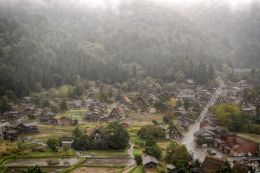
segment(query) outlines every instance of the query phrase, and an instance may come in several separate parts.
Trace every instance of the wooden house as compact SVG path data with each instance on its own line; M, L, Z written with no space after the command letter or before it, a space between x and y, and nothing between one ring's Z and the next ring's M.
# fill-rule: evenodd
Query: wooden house
M147 156L149 155L142 157L142 164L144 168L153 168L157 167L159 163L157 159L151 156Z
M185 117L179 117L178 119L180 123L180 126L185 130L189 130L187 129L191 126L189 125L192 125L194 121L192 119Z
M89 100L95 100L95 98L93 92L90 92L87 96L86 98Z
M62 126L68 126L72 125L72 119L71 119L67 117L63 116L64 117L60 117L58 120L58 124Z
M89 134L93 141L94 140L95 142L99 142L103 140L104 138L104 132L102 127L98 127L93 129L92 129L90 133L91 134Z
M201 173L210 173L215 172L222 168L224 165L225 167L226 162L221 159L213 157L207 156L203 162L201 166Z
M32 123L22 123L18 124L16 129L18 133L23 134L29 134L36 133L40 132L38 130L37 124L34 122Z
M17 122L20 117L21 117L21 113L16 111L7 111L9 112L5 112L3 115L6 120L10 122Z
M214 143L214 139L216 135L215 133L206 129L203 128L199 130L194 133L194 135L196 139L202 139L208 144L212 144Z
M176 173L177 171L177 169L175 165L171 164L167 164L166 166L167 170L167 173Z
M170 126L169 129L169 138L177 140L181 139L183 136L179 129L175 126Z
M74 138L72 137L61 137L61 143L62 147L66 149L70 149L72 144L74 140Z
M115 107L117 108L113 108L108 117L112 119L115 118L120 118L122 116L122 112L123 112L121 108L119 107Z
M4 140L12 140L10 141L16 140L18 136L18 132L15 130L6 130L8 131L4 131L3 136Z
M93 122L97 122L102 116L103 115L97 112L89 112L91 113L86 113L84 119L84 120Z
M234 164L233 167L233 172L236 173L253 173L254 172L251 166L245 165L246 164L242 164L236 163L238 164Z

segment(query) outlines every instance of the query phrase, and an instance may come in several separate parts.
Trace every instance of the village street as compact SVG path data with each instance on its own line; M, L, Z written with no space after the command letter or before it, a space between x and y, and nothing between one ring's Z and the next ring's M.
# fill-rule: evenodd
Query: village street
M181 142L185 145L190 153L194 158L195 159L199 159L202 163L205 158L207 153L207 149L199 148L197 147L195 142L194 139L194 133L200 129L200 123L207 113L210 106L214 105L215 101L222 92L222 89L224 84L222 82L219 87L220 88L217 88L214 94L209 102L205 107L201 113L197 121L190 127L188 132L185 135ZM221 158L223 155L222 153L217 151L218 150L211 149L215 154L216 152L216 157L217 157Z

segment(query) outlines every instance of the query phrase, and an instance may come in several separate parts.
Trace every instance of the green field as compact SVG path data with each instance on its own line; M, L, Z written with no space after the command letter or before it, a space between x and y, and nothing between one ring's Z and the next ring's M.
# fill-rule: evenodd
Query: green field
M144 170L142 166L137 166L133 171L132 173L144 173Z

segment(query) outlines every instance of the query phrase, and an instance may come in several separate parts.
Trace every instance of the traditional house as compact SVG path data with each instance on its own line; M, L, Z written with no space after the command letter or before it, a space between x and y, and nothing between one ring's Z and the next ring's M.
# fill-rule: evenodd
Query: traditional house
M51 117L44 115L46 116L42 116L40 119L40 122L43 123L45 123L51 125L57 125L58 124L58 120L55 118Z
M4 140L12 140L10 141L16 140L18 136L18 132L15 130L7 130L9 131L4 131L3 136Z
M22 115L18 112L14 111L7 111L9 112L5 112L3 115L6 120L10 122L17 122L18 120L21 116Z
M72 125L72 119L71 119L67 117L64 116L58 119L58 124L62 126L67 126Z
M145 111L147 109L148 105L146 101L143 97L139 95L136 99L136 106L142 110L143 111Z
M194 133L194 135L196 139L196 140L200 139L206 142L206 144L213 144L214 142L215 134L214 132L201 128L203 129L201 129Z
M188 130L188 128L189 128L191 124L193 124L194 121L192 119L185 117L178 117L179 123L180 121L180 125L184 130Z
M33 114L37 113L36 112L35 108L32 106L28 107L26 107L22 112L23 115L27 116Z
M124 95L122 95L121 98L121 102L126 105L132 105L132 101L130 100L128 96Z
M216 102L218 104L226 103L226 99L224 97L220 96L220 98L219 96Z
M247 107L243 106L241 109L241 110L244 114L248 116L252 116L256 115L256 107L252 106L251 107Z
M80 100L75 100L73 101L67 102L69 109L80 109L82 106L82 101Z
M176 173L177 171L177 169L175 165L171 164L167 164L166 166L167 170L167 173Z
M203 119L200 123L200 128L215 127L219 124L217 120L214 120L214 121L209 118L205 118L207 119Z
M92 131L90 132L90 136L95 142L99 142L103 140L104 136L104 132L102 128L103 127L99 127L92 129Z
M28 97L24 97L23 100L25 103L29 104L34 102L35 100L36 102L36 98Z
M244 164L234 164L233 168L233 172L236 173L253 173L254 172L252 168L252 167L249 166Z
M169 138L177 140L181 139L183 136L179 129L175 126L170 126L169 129Z
M123 111L120 107L115 107L117 108L113 108L108 117L112 119L115 118L120 118Z
M97 122L103 115L97 112L89 112L91 113L86 113L85 117L83 118L87 121Z
M91 92L87 95L87 99L90 100L95 100L94 94Z
M151 156L145 156L143 157L142 158L142 164L144 167L145 168L153 168L158 166L158 164L159 164L157 159Z
M23 134L29 134L36 133L40 132L38 130L37 125L34 121L33 123L22 123L18 124L16 129L18 133Z
M74 140L74 138L70 137L62 137L61 140L61 144L64 149L70 149L72 144Z
M203 162L201 166L201 173L210 173L218 171L220 169L225 166L226 162L221 159L213 157L207 156Z

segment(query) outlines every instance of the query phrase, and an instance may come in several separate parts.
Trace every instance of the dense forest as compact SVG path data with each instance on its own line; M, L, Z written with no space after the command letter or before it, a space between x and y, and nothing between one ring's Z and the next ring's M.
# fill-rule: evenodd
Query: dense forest
M106 3L101 6L95 7L71 0L64 4L62 0L30 1L22 1L18 0L8 3L2 0L0 4L0 82L0 94L4 95L9 90L19 97L27 95L32 91L39 91L43 88L47 88L70 84L74 85L78 79L87 80L96 80L108 83L122 82L132 78L143 78L147 76L167 81L175 80L180 81L190 78L199 83L205 84L215 77L215 70L221 70L224 62L231 66L235 56L243 67L252 67L259 58L259 33L257 29L259 25L259 4L255 4L248 12L244 12L230 22L227 16L218 16L224 20L223 27L217 27L218 23L209 23L213 16L218 13L222 14L221 10L227 10L227 7L216 6L220 9L206 11L212 14L200 21L195 18L201 14L193 13L192 15L184 14L180 11L151 1L118 1L118 3ZM231 27L234 37L228 38L225 34L230 33ZM249 30L244 27L245 21L250 22ZM203 27L212 28L206 31ZM234 40L238 35L240 40ZM241 44L232 44L237 41ZM221 32L223 35L216 34ZM202 6L199 8L207 8Z

